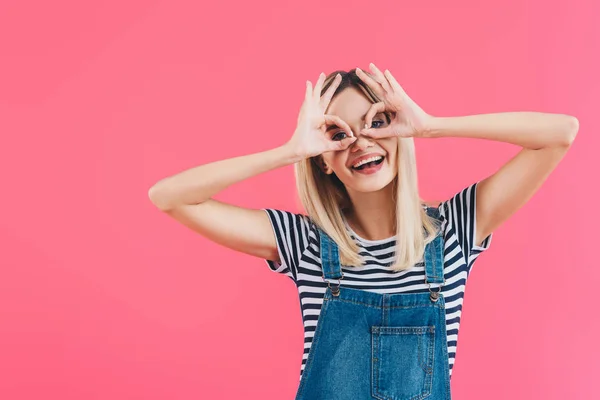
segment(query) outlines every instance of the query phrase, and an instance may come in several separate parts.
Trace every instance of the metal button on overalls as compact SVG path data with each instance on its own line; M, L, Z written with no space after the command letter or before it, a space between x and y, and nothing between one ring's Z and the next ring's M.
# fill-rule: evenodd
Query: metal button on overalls
M392 400L451 400L445 313L445 299L440 290L445 282L443 272L443 254L444 248L443 231L439 232L437 237L425 247L424 260L428 292L384 294L341 286L342 274L337 245L326 233L319 229L323 279L328 283L312 343L295 400L358 400L369 399ZM427 214L440 220L438 208L428 207ZM430 284L439 284L435 289Z

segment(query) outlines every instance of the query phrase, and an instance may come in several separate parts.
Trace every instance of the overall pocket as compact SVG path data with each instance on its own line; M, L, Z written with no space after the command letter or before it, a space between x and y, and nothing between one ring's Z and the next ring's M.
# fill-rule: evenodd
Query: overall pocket
M371 385L373 398L384 400L418 400L427 398L431 394L433 380L434 360L435 326L371 326L371 346L372 350L371 367Z

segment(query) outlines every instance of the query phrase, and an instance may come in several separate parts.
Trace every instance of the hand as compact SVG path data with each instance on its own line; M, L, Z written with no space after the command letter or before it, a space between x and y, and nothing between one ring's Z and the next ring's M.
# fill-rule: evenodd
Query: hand
M371 62L370 67L373 77L370 76L358 68L356 68L357 76L375 92L382 101L372 105L367 114L365 120L366 124L364 129L360 133L373 138L398 137L422 137L426 131L430 121L434 118L421 109L406 93L387 69L384 74ZM371 124L372 118L378 113L389 110L392 114L392 119L388 127L382 128L368 128Z
M351 129L343 120L336 116L324 114L336 89L341 81L341 76L338 74L326 92L321 97L320 94L325 78L325 74L321 72L313 91L311 82L307 80L306 85L305 98L300 110L297 127L292 137L287 144L292 147L294 153L301 159L313 157L325 152L343 150L353 143L356 139ZM326 131L327 125L335 125L345 131L347 137L341 140L337 141L332 140Z

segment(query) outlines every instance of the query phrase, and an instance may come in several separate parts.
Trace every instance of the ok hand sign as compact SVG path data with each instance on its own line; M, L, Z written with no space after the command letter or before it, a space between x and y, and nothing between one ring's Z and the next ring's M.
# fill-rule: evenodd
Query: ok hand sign
M365 129L361 130L361 134L374 138L395 137L421 137L433 117L421 109L406 93L387 69L384 74L371 62L370 67L373 77L370 76L358 68L356 68L356 73L359 78L373 90L382 101L372 105L367 114L365 119L366 123ZM384 128L368 128L371 124L372 118L378 113L385 111L391 112L393 116L389 125Z

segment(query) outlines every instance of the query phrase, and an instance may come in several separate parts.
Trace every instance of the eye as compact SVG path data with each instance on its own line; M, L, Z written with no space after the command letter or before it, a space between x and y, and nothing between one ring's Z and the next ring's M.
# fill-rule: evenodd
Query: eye
M334 135L332 136L332 140L337 141L345 139L347 137L347 133L344 131L339 131ZM344 135L344 137L339 136L341 135Z
M374 120L372 121L372 125L373 128L377 128L382 127L380 126L384 124L384 121L380 120ZM373 126L375 124L377 123L381 124L377 126Z

